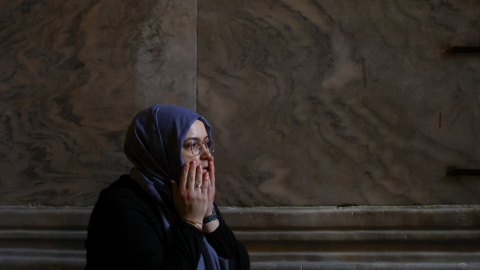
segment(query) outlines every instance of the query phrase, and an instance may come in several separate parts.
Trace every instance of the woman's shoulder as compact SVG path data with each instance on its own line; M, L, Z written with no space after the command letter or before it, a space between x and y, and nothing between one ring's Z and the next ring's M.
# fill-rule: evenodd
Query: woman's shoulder
M122 175L119 179L114 182L108 187L101 191L98 199L97 204L102 204L106 206L115 207L127 207L142 206L146 206L152 202L146 193L136 182L131 179L129 175Z
M112 183L106 188L102 190L100 196L107 194L109 195L114 194L123 194L121 193L130 194L134 195L132 194L138 193L139 186L136 182L131 179L129 175L125 174L121 176L120 177L120 178Z
M125 174L121 176L117 180L110 184L105 190L107 192L112 192L126 190L134 190L138 184L134 181L131 178L128 174Z

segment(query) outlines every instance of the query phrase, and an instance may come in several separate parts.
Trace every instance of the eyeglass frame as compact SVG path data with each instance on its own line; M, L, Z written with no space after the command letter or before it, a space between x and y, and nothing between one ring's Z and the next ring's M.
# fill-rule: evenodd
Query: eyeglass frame
M195 154L193 149L194 147L193 145L189 145L186 147L189 147L193 157L197 156L201 154L203 149L205 148L209 150L210 153L214 153L215 149L215 142L209 138L208 137L203 140L203 141L199 139L195 138L188 139L194 141L199 145L195 147L198 148L198 152L199 153ZM207 145L210 144L210 146Z

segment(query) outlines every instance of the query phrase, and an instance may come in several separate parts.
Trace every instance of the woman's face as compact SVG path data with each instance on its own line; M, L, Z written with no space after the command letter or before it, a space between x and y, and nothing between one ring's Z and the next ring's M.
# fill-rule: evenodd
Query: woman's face
M208 172L208 160L211 156L210 150L206 147L207 143L210 139L206 130L204 123L200 120L196 120L192 125L189 130L184 141L181 153L185 164L189 163L192 161L196 161L196 164L203 166L204 172ZM199 150L199 154L195 155Z

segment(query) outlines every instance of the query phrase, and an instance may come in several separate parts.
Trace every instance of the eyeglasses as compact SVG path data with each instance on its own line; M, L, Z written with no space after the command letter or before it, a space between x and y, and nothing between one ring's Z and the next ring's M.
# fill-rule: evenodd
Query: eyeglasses
M196 139L192 139L185 142L184 147L185 149L190 148L191 152L193 156L196 156L200 154L203 148L204 148L208 149L210 153L214 153L215 143L212 141L208 139L210 138L206 138L203 142L200 140Z

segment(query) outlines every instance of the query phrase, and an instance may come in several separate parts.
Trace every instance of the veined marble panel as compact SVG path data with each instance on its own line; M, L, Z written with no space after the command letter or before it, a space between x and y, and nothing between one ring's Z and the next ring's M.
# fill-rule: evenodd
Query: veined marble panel
M0 172L0 205L93 205L100 191L121 174L128 172L130 165L123 153L123 139L126 128L137 111L154 103L173 103L195 109L196 103L195 77L196 55L196 2L192 0L138 0L116 1L111 0L91 1L16 1L0 2Z
M395 205L440 204L480 204L480 177L446 177L446 168L450 166L480 170L480 63L478 54L446 54L449 46L480 46L480 6L476 0L432 1L322 1L300 1L294 0L260 1L251 0L237 1L206 0L198 2L198 93L199 111L207 117L215 128L218 202L223 205L255 206L298 205Z

